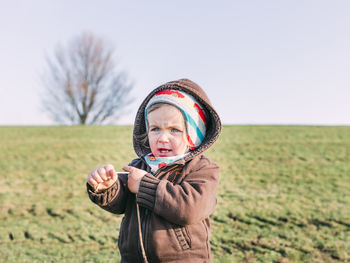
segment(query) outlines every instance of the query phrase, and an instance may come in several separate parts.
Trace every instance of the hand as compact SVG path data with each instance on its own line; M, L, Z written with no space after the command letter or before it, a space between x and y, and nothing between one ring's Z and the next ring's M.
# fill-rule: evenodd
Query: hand
M124 166L123 169L124 171L129 172L128 179L128 187L131 192L137 194L139 189L140 182L143 176L147 174L147 172L143 170L130 166Z
M107 189L108 188L114 184L118 177L113 166L114 165L109 164L107 165L101 166L96 169L92 170L88 176L87 181L90 186L94 188L94 191L103 190Z

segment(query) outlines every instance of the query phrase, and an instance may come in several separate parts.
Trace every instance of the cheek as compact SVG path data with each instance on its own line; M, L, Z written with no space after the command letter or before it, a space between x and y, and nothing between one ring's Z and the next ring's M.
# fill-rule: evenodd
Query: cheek
M148 141L151 148L155 146L157 142L157 140L156 136L152 135L148 135Z
M174 141L177 147L183 149L181 148L185 148L187 145L187 143L183 136L176 138L176 140Z

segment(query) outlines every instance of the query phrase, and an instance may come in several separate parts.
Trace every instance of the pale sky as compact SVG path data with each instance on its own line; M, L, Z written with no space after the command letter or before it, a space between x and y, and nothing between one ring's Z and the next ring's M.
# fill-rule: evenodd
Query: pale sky
M130 108L130 112L120 120L119 124L132 124L139 104L152 89L168 81L186 77L200 84L207 93L225 124L275 124L350 125L350 0L273 0L181 1L132 1L54 0L8 1L0 0L1 5L0 12L0 125L51 125L55 123L40 109L40 95L43 91L39 76L45 69L45 57L51 55L58 43L65 44L72 38L86 31L107 40L115 46L120 68L126 71L135 85L132 95L137 98Z

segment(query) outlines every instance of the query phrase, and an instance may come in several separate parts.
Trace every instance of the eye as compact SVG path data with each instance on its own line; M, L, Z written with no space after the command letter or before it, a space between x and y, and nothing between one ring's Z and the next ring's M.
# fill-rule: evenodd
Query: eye
M154 132L159 131L159 128L155 127L153 127L149 130Z
M181 132L181 131L175 128L173 128L172 127L171 132L178 133L176 132Z

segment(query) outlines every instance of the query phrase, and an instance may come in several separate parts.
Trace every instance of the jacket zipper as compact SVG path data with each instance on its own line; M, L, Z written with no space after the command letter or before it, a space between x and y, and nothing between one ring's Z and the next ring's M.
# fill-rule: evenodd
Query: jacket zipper
M147 256L147 246L148 248L146 236L147 229L146 229L148 222L149 212L147 208L144 208L143 216L142 217L141 222L141 226L142 236L144 247ZM161 168L153 175L157 178L160 173L160 172L169 170L167 171L173 170L171 169L175 167L178 165L172 165L163 169Z
M149 212L147 208L144 208L143 217L142 215L141 224L142 237L145 251L147 256L147 247L146 230L147 225L148 217ZM154 175L156 177L160 172L160 168Z
M146 229L148 216L149 212L148 214L148 210L146 207L144 210L143 216L142 223L141 225L143 242L145 251L147 250L146 247L147 249L146 234ZM146 253L147 255L147 252Z

